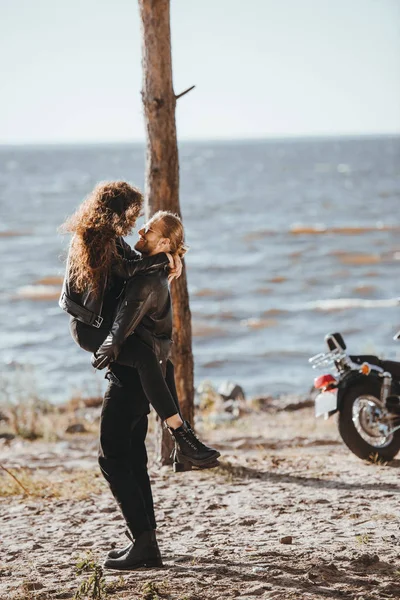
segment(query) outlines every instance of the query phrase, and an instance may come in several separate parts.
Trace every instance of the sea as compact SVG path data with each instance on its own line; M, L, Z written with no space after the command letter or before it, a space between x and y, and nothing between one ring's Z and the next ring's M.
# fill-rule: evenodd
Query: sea
M247 397L307 393L316 374L309 366L308 357L324 350L324 335L340 330L351 353L370 353L400 361L400 343L393 340L400 323L400 136L203 142L180 143L180 202L190 250L186 257L192 318L196 387L207 380L217 389L226 381L241 385ZM57 404L77 395L94 395L104 391L104 372L95 372L90 365L90 355L76 346L69 335L68 316L57 306L69 237L59 233L57 228L99 181L122 179L144 187L145 147L141 144L100 145L0 147L0 383L2 400L28 393ZM135 244L135 232L126 241Z

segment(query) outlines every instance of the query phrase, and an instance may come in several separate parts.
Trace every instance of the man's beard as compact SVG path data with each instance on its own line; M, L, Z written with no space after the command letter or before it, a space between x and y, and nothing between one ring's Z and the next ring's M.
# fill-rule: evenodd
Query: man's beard
M140 253L145 255L149 253L148 243L147 245L146 241L138 240L138 242L134 245L135 250L139 251Z

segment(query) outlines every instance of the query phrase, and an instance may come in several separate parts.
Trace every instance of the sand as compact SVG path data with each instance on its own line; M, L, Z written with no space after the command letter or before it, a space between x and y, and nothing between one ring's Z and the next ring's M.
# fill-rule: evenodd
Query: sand
M104 598L156 600L237 599L312 600L340 598L356 600L400 598L399 461L384 465L366 463L353 456L340 441L334 420L315 422L310 408L292 412L252 413L229 425L201 433L222 452L222 466L215 470L174 474L169 467L159 468L151 457L150 468L159 527L158 536L165 568L124 573L105 571L102 581L105 585ZM0 599L51 599L72 598L91 572L76 573L77 560L87 558L100 566L109 548L126 546L123 522L110 492L98 473L95 435L71 435L62 441L49 444L16 440L3 444L0 450L0 462L23 480L29 490L37 480L36 495L15 494L0 498L1 544ZM0 480L4 491L11 478L4 472ZM31 471L20 471L20 467L29 467Z

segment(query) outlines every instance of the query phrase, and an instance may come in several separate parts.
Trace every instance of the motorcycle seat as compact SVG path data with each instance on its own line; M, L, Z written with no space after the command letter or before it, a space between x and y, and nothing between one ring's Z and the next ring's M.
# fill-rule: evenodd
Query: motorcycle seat
M400 363L398 362L386 360L380 360L377 356L369 355L358 355L356 356L350 356L351 360L356 363L360 365L365 362L379 366L385 370L391 373L396 379L400 379Z
M400 379L400 363L398 362L393 361L389 361L383 360L385 361L381 361L381 364L384 369L392 374L393 377L398 378Z
M375 365L380 366L382 366L381 361L377 356L371 355L358 355L354 356L350 356L350 359L357 364L361 365L365 362Z

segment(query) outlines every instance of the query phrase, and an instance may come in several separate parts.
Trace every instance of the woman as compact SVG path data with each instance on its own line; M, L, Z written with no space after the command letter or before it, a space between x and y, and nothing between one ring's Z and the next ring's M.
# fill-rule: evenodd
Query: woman
M124 297L125 281L140 273L149 273L158 269L169 269L169 279L180 276L182 247L172 255L165 253L142 257L128 246L121 237L131 232L142 209L143 199L139 190L122 181L102 183L96 186L74 214L63 224L62 231L74 234L70 246L60 306L71 315L70 326L71 335L78 345L89 352L95 353L105 345L112 329L119 299ZM204 459L204 447L194 435L191 429L180 432L184 424L179 408L165 380L156 356L151 347L134 335L130 336L111 358L95 366L100 369L112 361L137 369L143 389L149 401L174 435L182 457L199 466L210 462L210 456Z

